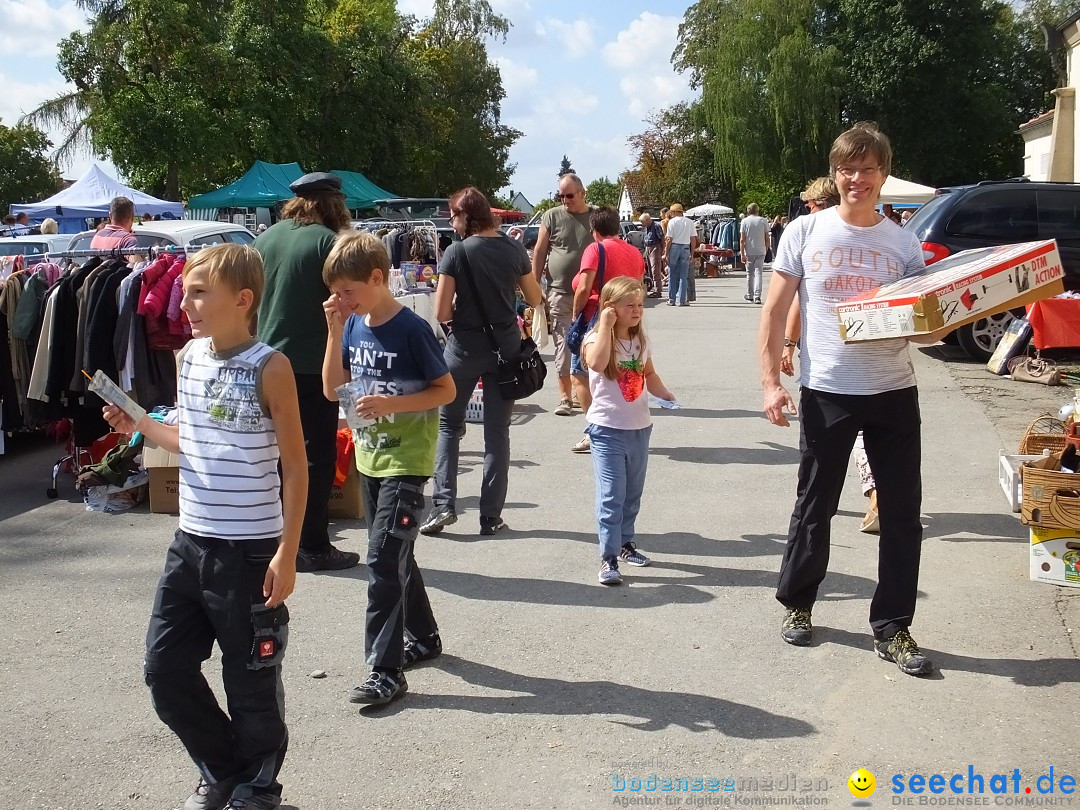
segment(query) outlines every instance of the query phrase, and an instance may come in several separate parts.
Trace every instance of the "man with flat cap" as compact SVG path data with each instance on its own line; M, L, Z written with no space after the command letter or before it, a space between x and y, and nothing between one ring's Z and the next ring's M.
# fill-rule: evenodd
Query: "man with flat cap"
M323 393L321 370L328 332L322 303L331 295L322 280L323 265L338 232L351 226L339 177L322 172L305 174L289 186L296 196L285 203L279 221L257 236L253 246L262 256L265 269L265 290L258 314L258 338L287 356L294 370L302 425L309 464L308 496L297 561L298 572L347 569L359 564L359 553L339 551L329 541L327 510L335 473L337 450L338 403L327 400Z

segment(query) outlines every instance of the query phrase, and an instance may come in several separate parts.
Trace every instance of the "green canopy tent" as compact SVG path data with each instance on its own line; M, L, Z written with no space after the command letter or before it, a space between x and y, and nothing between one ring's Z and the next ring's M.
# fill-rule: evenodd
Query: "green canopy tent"
M298 163L276 164L256 160L251 168L242 176L232 183L214 191L193 197L188 200L188 208L194 209L243 208L269 208L282 201L294 197L293 193L288 186L304 174Z
M342 170L331 170L331 174L338 176L342 182L342 190L346 198L346 205L350 210L373 208L375 200L395 198L399 196L376 186L361 173Z

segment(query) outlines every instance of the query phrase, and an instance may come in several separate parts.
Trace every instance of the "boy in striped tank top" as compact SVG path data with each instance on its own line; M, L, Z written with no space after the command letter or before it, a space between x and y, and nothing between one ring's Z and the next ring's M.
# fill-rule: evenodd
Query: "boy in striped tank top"
M362 429L354 431L357 467L360 473L369 537L367 561L369 583L365 635L366 661L373 669L365 682L351 691L350 702L368 705L385 704L407 691L403 669L422 660L437 656L443 647L413 550L424 505L423 489L434 468L440 406L453 401L457 389L429 324L394 298L388 286L390 260L380 240L368 232L339 235L324 265L323 280L333 293L324 305L329 332L323 364L324 395L337 401L336 388L352 380L364 389L356 404L357 416L367 421Z
M252 336L251 320L263 291L263 272L260 254L247 246L221 245L196 253L183 269L183 309L190 321L194 340L179 354L177 425L162 425L145 416L138 424L113 407L105 407L105 418L120 432L140 431L161 446L180 455L180 525L166 558L146 638L145 677L158 716L176 733L200 771L200 782L183 807L189 810L264 810L281 804L281 786L277 778L287 747L281 666L287 639L288 611L284 601L293 591L297 551L307 489L307 464L293 374L288 360ZM222 652L223 680L230 716L220 708L200 669L216 641Z

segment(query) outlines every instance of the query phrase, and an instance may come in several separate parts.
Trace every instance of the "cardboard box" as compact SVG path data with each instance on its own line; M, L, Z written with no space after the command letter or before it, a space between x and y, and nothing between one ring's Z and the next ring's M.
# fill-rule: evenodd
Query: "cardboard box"
M158 446L149 440L144 441L142 465L149 473L149 495L150 511L153 513L179 515L179 457Z
M863 293L836 307L841 337L847 343L896 338L929 333L945 328L956 328L983 318L1062 293L1064 272L1055 240L1046 240L965 251L943 259L920 273Z
M1032 527L1030 531L1030 579L1070 587L1080 588L1080 530L1070 529L1044 529Z
M365 514L363 499L361 494L359 474L354 465L350 471L342 487L332 489L328 507L328 516L332 519L356 519L363 518Z

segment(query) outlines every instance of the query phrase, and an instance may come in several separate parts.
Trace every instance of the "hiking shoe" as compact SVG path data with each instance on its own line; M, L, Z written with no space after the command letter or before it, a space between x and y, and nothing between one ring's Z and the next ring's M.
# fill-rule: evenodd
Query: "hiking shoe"
M878 657L884 660L896 663L899 669L906 674L913 675L923 675L930 674L933 669L932 663L920 650L907 629L899 630L891 639L875 639L874 647Z
M443 528L456 522L457 518L456 513L451 509L447 507L434 507L419 528L419 533L425 535L435 535L441 532Z
M488 517L480 516L480 535L485 536L489 536L493 535L507 527L502 519L498 517Z
M194 791L185 802L182 810L222 810L230 798L235 783L231 780L220 781L215 783L208 783L201 777Z
M796 608L787 610L783 620L781 634L784 641L795 646L806 646L810 644L813 630L811 620L811 608Z
M225 808L225 810L272 810L280 806L282 800L280 795L266 791L262 791L245 798L231 798Z
M605 585L616 585L621 584L622 578L618 568L618 559L614 557L603 558L601 563L598 575L599 583Z
M627 543L622 546L620 553L620 560L634 566L641 567L647 566L652 562L649 558L636 549L635 543Z
M364 683L350 691L349 702L367 705L380 705L388 703L406 692L408 688L407 682L402 671L390 672L376 670L372 672Z
M326 551L316 554L312 554L302 549L298 551L296 566L297 572L313 572L325 570L343 570L357 566L360 561L360 554L353 552L344 552L330 545Z
M573 415L573 405L570 399L561 399L554 411L555 415L562 416L569 416Z
M878 512L870 506L867 511L860 526L860 532L871 534L878 534L880 531L880 525Z
M439 656L442 652L441 637L437 634L419 641L406 638L404 647L403 664L404 670L422 661L429 660Z
M582 454L591 453L591 444L589 436L586 435L578 442L571 447L571 452Z

